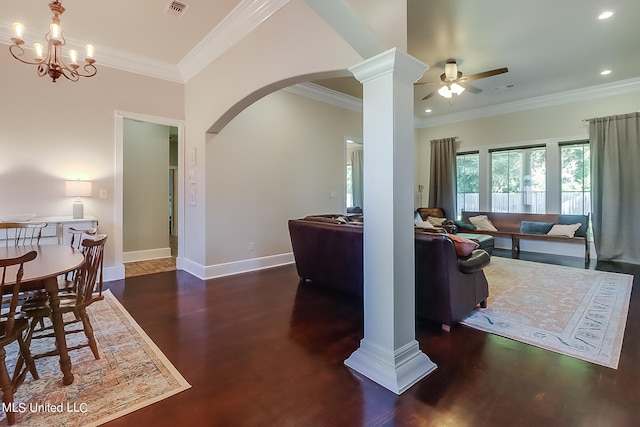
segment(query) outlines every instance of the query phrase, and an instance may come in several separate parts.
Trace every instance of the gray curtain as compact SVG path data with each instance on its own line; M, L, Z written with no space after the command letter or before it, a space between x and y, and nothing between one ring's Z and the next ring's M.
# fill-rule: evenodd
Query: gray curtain
M360 207L364 210L363 175L363 149L357 149L351 152L352 176L353 205L355 207Z
M443 208L448 218L455 219L457 210L456 204L457 194L457 178L456 155L456 137L452 137L435 140L431 140L431 160L429 190L429 207L439 207Z
M628 114L590 119L589 124L591 167L592 219L594 242L599 260L604 260L640 264L640 222L638 218L640 211L640 113Z

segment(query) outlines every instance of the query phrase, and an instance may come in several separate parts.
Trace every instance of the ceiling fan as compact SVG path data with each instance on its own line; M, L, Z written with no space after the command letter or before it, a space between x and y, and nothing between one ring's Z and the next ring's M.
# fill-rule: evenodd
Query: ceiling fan
M465 89L472 93L481 93L482 89L469 85L463 83L509 72L507 67L505 67L474 74L463 77L463 73L457 69L456 59L447 59L444 65L445 72L440 75L440 82L428 82L416 83L416 85L427 84L441 84L440 88L431 92L421 99L424 100L428 99L437 93L446 98L451 98L453 94L460 95Z

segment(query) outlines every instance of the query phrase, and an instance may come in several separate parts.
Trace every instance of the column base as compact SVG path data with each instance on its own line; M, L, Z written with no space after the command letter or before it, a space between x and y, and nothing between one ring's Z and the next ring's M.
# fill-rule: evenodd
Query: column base
M429 357L420 350L418 344L415 340L396 350L391 353L380 348L369 344L363 339L360 343L360 347L344 361L345 365L395 393L399 395L437 368L437 365L432 362Z

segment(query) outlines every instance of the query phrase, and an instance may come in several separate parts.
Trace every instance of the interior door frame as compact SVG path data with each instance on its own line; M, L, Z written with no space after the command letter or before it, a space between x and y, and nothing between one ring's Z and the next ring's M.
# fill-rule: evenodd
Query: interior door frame
M123 186L124 128L124 119L131 119L161 125L176 127L178 131L178 166L177 170L178 182L178 199L177 203L178 215L177 227L178 239L178 254L183 253L184 239L184 211L185 207L184 198L184 120L142 114L138 113L115 110L115 147L116 163L114 194L114 244L115 250L114 259L115 265L119 270L117 274L119 279L124 278L123 250L123 200L124 190ZM177 269L182 263L180 259L176 259Z

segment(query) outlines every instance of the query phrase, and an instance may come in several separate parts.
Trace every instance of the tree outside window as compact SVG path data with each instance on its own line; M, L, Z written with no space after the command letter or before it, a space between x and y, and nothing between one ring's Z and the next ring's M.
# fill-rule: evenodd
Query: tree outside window
M491 151L491 170L492 192L491 204L493 212L519 212L544 213L546 209L546 148L542 147L533 147Z
M469 211L479 211L479 155L476 151L475 153L466 153L458 154L456 158L457 170L457 218L460 218L462 210Z
M560 145L561 163L561 212L564 214L578 214L585 215L590 213L591 201L590 185L591 181L590 174L590 152L588 140L577 143L573 143Z

